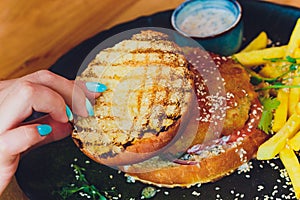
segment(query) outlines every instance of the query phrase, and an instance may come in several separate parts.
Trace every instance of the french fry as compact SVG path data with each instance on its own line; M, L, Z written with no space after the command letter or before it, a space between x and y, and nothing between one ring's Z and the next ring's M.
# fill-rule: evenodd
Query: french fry
M299 47L300 47L300 17L297 21L295 26L290 37L290 39L287 47L285 56L292 56L293 58L295 50Z
M269 62L265 64L263 68L259 71L259 74L264 77L273 78L279 77L281 75L285 72L282 66L282 65L279 64L275 62L276 63L272 62Z
M272 129L275 133L273 136L259 147L257 153L257 159L262 160L268 160L273 158L278 154L287 171L292 183L295 192L296 198L300 200L300 164L295 152L300 150L300 88L293 88L287 89L278 89L277 99L281 102L279 106L275 111ZM247 52L247 50L233 56L242 64L247 67L251 67L259 65L264 65L262 69L260 70L259 75L270 78L275 78L280 76L286 72L285 66L289 66L289 63L284 63L270 62L263 59L272 58L285 58L289 56L297 59L297 63L300 64L300 38L300 18L299 18L292 32L288 45L272 49L269 48ZM300 85L300 78L297 73L295 73L292 82L286 83L290 85Z
M296 135L287 142L290 147L295 151L299 151L300 149L300 130L297 134L296 132Z
M300 102L298 102L295 109L297 114L300 115Z
M266 64L269 61L265 59L276 58L283 58L285 54L287 46L281 46L279 47L272 47L259 50L255 50L248 52L241 52L233 55L233 58L237 59L241 64L247 67L249 67Z
M278 107L275 111L274 115L274 119L272 127L272 130L275 132L279 131L284 125L286 123L288 111L288 103L289 93L287 89L279 89L278 91L277 98L280 103Z
M294 151L288 147L285 147L280 151L279 156L286 169L292 183L295 193L297 199L300 199L300 165L297 156L296 156Z
M255 50L263 49L266 48L268 41L268 37L266 33L266 32L263 31L255 38L242 50L239 52L247 52Z
M298 54L298 52L295 52L299 49L300 45L300 19L299 17L290 37L290 39L286 49L286 55L284 56L290 56L295 57L295 54ZM289 108L288 112L289 116L294 112L295 112L295 107L299 100L300 96L300 89L298 88L293 88L290 90L289 99ZM299 85L300 83L300 78L298 77L297 77L293 79L292 85Z
M262 160L268 160L273 158L283 149L286 144L287 140L295 135L295 133L299 130L300 126L300 115L299 115L295 112L288 120L280 130L268 140L261 145L258 149L257 155L257 159Z
M289 94L289 100L288 105L289 103L288 111L288 115L290 116L296 111L296 107L300 99L300 88L291 88ZM300 77L295 77L294 79L293 77L292 85L300 85Z
M300 47L299 47L295 50L294 55L295 58L300 58ZM298 59L297 62L297 64L300 64L300 59Z

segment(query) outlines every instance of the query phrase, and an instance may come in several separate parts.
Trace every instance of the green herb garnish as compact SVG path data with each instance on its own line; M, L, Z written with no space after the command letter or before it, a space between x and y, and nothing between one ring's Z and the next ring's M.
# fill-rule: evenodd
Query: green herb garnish
M271 125L273 117L273 113L275 109L279 106L280 102L275 98L268 98L262 97L264 98L260 98L260 102L262 103L263 107L263 111L262 116L259 123L258 127L266 133L271 133Z
M71 167L74 168L75 176L77 182L64 187L59 192L60 196L64 199L68 199L69 198L73 195L78 194L84 198L96 200L106 200L106 197L102 195L98 189L93 185L89 183L84 174L85 168L83 168L75 164L72 164Z
M286 56L286 57L285 59L279 58L268 58L270 59L266 58L263 60L267 60L271 62L287 62L297 64L297 60L300 60L300 58L294 58L290 56Z
M277 83L277 84L266 86L262 88L256 89L256 91L266 90L271 89L276 89L291 88L300 88L300 85L285 85L281 83Z
M286 77L291 78L297 77L298 76L294 76L295 72L298 72L300 64L296 62L300 59L300 58L294 58L290 56L288 56L283 59L281 58L275 58L265 59L263 60L267 60L271 62L280 62L284 63L282 67L282 68L286 69L286 71L280 75L274 78L267 78L263 77L251 70L247 71L250 73L251 77L251 83L254 85L258 85L265 82L265 86L261 87L255 90L258 91L271 89L292 88L300 88L300 85L290 85L284 84L284 81L286 81Z

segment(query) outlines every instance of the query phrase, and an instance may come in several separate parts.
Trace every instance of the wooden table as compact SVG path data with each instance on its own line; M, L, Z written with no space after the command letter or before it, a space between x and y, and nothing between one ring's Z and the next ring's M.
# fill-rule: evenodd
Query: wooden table
M116 25L126 21L132 20L140 16L150 15L157 12L174 8L185 0L127 0L123 1L103 0L91 0L87 1L83 0L53 0L49 1L31 0L27 1L11 0L9 1L0 1L0 6L1 10L0 17L0 80L18 77L42 69L47 69L62 55L75 46L84 40L103 30L108 29ZM18 186L14 178L13 180L3 195L0 200L25 200L27 199ZM300 7L300 0L265 0L275 3Z

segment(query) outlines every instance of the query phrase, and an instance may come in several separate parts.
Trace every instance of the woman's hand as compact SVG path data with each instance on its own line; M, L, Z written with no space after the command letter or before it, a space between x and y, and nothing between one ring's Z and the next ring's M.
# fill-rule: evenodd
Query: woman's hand
M46 70L42 70L18 79L4 81L0 82L0 195L12 178L17 168L21 154L32 147L61 139L69 135L72 129L69 121L73 119L72 111L78 115L84 116L93 115L93 108L90 102L87 98L92 99L100 95L99 92L102 92L107 88L103 85L98 83L90 82L85 85L84 83L77 84L64 78L54 74ZM33 123L23 123L25 119L29 117L33 111L48 113L50 114Z

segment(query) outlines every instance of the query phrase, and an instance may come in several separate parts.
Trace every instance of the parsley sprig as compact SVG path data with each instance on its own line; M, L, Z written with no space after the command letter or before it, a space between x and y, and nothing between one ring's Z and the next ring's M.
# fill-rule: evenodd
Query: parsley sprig
M271 133L272 131L271 126L273 117L273 113L278 106L279 106L280 102L275 98L268 97L263 97L259 99L263 106L263 111L261 119L259 123L258 127L266 133Z
M283 60L283 58L273 58L265 59L263 60L267 60L271 62L280 62L284 63L281 67L287 69L285 72L278 76L274 78L269 78L263 77L258 74L251 72L250 71L251 79L251 83L254 85L258 85L261 83L265 83L265 85L266 86L255 89L258 91L266 90L271 89L291 88L300 88L300 86L298 85L288 85L283 83L286 77L289 75L295 74L295 72L298 72L300 64L297 62L300 58L294 58L290 56L286 56ZM294 75L289 77L289 78L293 78L297 76L294 76Z
M299 58L294 58L290 56L286 56L285 58L277 58L263 59L272 62L278 62L282 64L282 68L286 71L274 78L269 78L263 77L257 73L251 70L248 71L251 77L251 83L257 87L256 91L261 91L273 89L294 88L300 88L300 85L292 85L286 84L288 80L299 76L300 64L298 62ZM276 110L280 103L277 99L271 96L267 95L263 95L260 99L263 106L263 111L261 119L258 126L260 129L267 133L272 133L272 126L273 114L275 110ZM261 94L267 94L262 92Z
M284 59L280 58L266 58L263 60L267 60L271 62L287 62L295 64L297 64L297 60L300 60L300 58L294 58L290 56L286 56Z
M89 183L84 174L85 168L79 166L75 164L72 164L71 167L74 168L75 176L77 182L64 187L59 192L60 196L64 199L67 199L71 197L72 195L77 194L78 194L89 199L98 200L106 200L106 197L102 195L98 189L93 185Z

